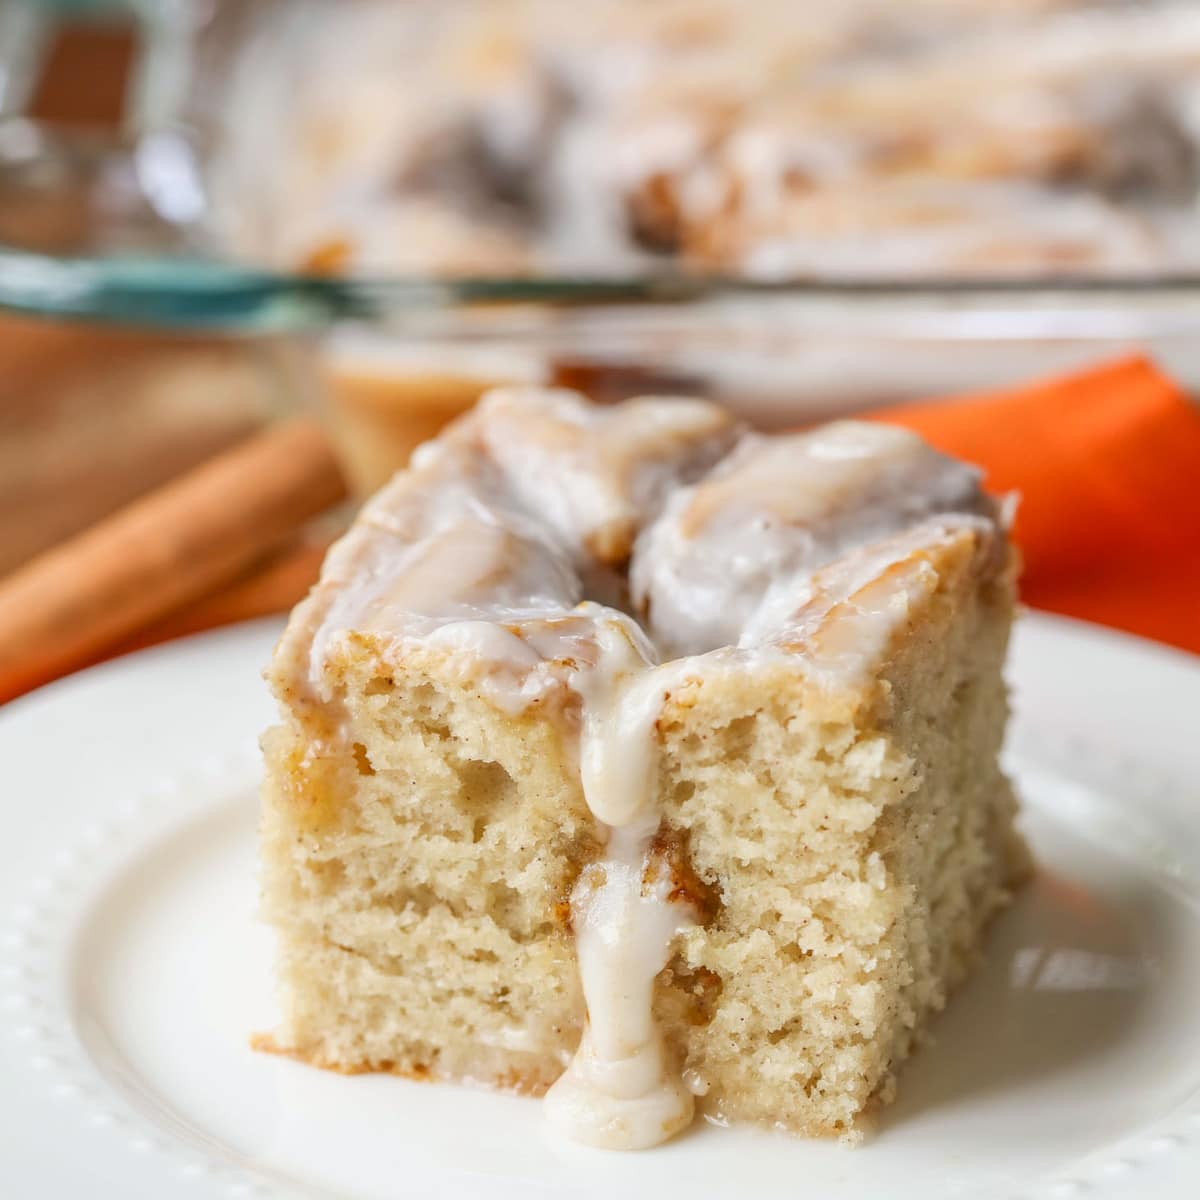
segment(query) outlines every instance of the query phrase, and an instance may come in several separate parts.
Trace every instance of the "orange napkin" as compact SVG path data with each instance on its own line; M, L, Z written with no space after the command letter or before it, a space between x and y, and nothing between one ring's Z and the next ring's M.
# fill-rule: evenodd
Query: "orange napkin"
M991 491L1017 491L1021 498L1014 532L1026 560L1021 586L1023 600L1031 606L1099 622L1200 653L1200 409L1147 359L1133 356L1085 372L1016 390L882 410L876 417L914 429L941 450L982 465Z

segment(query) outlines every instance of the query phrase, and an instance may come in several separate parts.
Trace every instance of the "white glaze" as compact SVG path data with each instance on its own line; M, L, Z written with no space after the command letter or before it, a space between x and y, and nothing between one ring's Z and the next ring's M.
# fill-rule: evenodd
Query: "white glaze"
M630 577L635 605L648 613L647 630L665 655L693 654L730 644L749 646L767 641L815 571L856 547L874 543L935 513L993 513L993 503L980 491L978 471L932 450L914 434L889 426L842 420L803 435L747 438L700 484L675 492L662 516L642 532Z
M646 397L615 407L581 405L578 393L564 389L500 388L488 393L479 408L479 425L487 455L500 466L514 498L581 558L627 559L636 527L657 512L667 491L681 479L695 478L727 450L740 430L727 412L707 402L682 398Z
M412 467L381 492L329 557L317 590L294 614L277 659L292 686L331 713L339 703L331 667L347 639L367 635L383 663L431 662L513 714L553 694L577 708L578 757L583 795L604 839L604 854L578 879L570 904L588 1020L577 1053L547 1098L553 1124L581 1142L611 1148L641 1148L660 1142L691 1120L693 1099L667 1054L651 1013L655 980L669 960L674 937L698 919L685 900L672 900L666 863L653 850L661 823L656 726L667 696L688 682L785 655L815 681L849 682L866 672L910 607L939 577L921 553L970 531L986 543L998 517L974 470L937 454L909 433L847 421L796 437L741 436L728 418L709 404L659 399L600 409L563 390L501 389L414 458ZM584 598L582 576L621 562L632 545L634 598L650 604L648 635L631 615Z

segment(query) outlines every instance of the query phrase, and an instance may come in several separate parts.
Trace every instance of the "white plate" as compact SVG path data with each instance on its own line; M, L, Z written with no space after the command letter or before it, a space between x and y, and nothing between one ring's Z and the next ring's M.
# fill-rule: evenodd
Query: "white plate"
M247 1034L272 1024L268 935L255 921L256 734L273 716L259 673L276 630L266 622L208 635L112 663L44 690L0 713L0 946L0 1197L222 1197L263 1195L577 1197L756 1196L897 1198L1071 1196L1195 1198L1200 1189L1200 661L1071 622L1034 616L1023 621L1012 662L1017 711L1010 759L1026 801L1026 823L1043 868L1035 883L999 922L984 966L936 1024L937 1043L914 1058L877 1134L856 1150L753 1130L700 1127L664 1148L630 1156L560 1145L544 1132L538 1102L386 1077L343 1078L249 1051Z

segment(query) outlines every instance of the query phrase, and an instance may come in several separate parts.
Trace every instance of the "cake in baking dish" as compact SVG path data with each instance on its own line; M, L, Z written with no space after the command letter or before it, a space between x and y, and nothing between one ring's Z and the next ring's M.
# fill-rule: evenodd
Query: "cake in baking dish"
M271 1046L322 1067L478 1082L546 1096L549 1119L570 1136L595 1145L634 1149L663 1141L700 1111L714 1118L853 1137L863 1110L892 1096L894 1073L978 953L985 927L1024 870L1013 795L997 761L1007 713L1002 665L1013 611L1015 562L1001 508L981 490L979 473L890 426L844 421L788 437L754 435L708 402L653 397L602 408L562 389L497 390L418 454L369 504L327 558L319 585L294 612L268 672L283 718L267 735L262 847L266 914L277 931L283 1018Z
M671 265L761 279L986 277L1196 270L1200 257L1193 210L1200 167L1197 72L1200 61L1200 8L1191 0L588 0L442 0L434 5L361 0L354 4L303 4L250 17L215 115L220 132L207 172L212 230L227 252L261 265L354 275L636 275Z

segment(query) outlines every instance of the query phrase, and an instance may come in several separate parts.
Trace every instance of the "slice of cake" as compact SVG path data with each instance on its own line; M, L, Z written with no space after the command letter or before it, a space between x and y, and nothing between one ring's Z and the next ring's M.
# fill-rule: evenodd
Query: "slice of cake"
M262 831L265 909L279 936L283 1019L272 1046L323 1067L473 1081L542 1095L554 1124L589 1144L630 1149L663 1141L700 1111L717 1120L753 1120L809 1134L849 1134L871 1101L891 1098L894 1072L977 955L986 922L1005 901L1024 864L1011 791L996 761L1007 715L1002 665L1013 610L1015 565L1001 510L980 490L978 473L896 429L847 421L786 438L750 435L706 402L651 398L602 409L565 390L494 391L380 492L328 558L320 583L294 613L268 673L284 718L264 739L268 767Z

